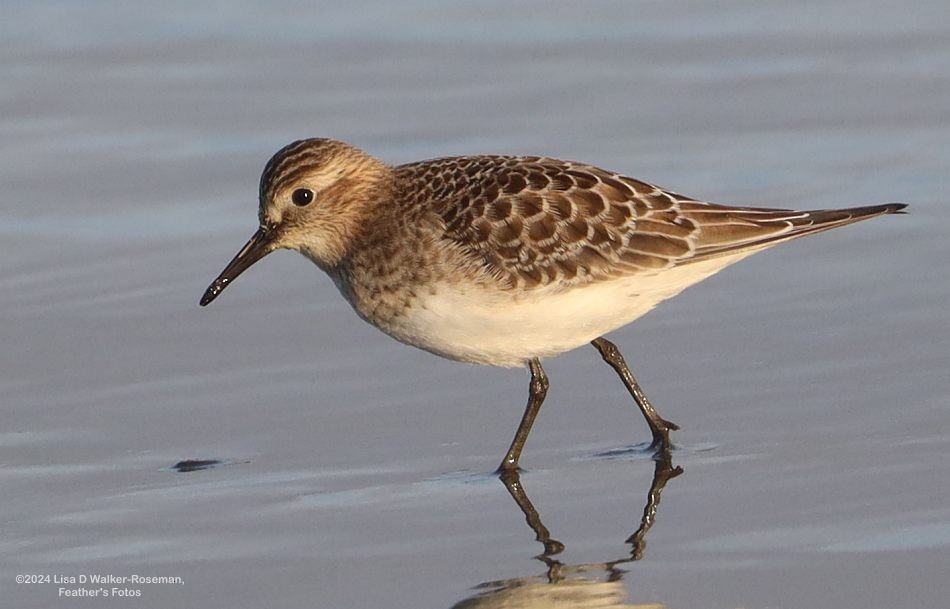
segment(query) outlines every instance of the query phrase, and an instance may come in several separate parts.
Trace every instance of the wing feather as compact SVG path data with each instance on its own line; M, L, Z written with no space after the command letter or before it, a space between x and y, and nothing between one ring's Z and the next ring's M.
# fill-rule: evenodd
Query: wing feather
M429 206L444 223L444 238L464 250L507 287L570 286L586 282L658 271L708 258L761 247L880 214L897 212L904 205L892 204L839 210L799 211L716 205L698 201L637 180L580 163L537 157L475 156L438 159L396 167L397 177L412 183L405 191L416 193L415 203Z

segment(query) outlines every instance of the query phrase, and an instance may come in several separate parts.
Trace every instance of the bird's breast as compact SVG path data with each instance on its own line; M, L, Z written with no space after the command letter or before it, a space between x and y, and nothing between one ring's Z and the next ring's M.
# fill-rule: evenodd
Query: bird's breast
M399 341L456 361L507 367L522 366L528 359L551 357L573 349L639 318L659 303L750 253L741 252L732 256L725 256L655 272L595 281L571 286L554 284L530 289L512 288L481 280L477 276L461 272L462 266L436 262L428 264L387 259L385 263L355 267L336 277L338 287L359 315L365 320Z

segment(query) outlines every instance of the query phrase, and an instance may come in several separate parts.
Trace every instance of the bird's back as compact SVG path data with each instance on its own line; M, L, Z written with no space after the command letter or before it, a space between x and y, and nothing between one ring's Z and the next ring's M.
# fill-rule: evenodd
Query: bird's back
M444 223L443 238L459 246L483 264L486 271L508 289L534 289L555 286L566 288L588 283L637 275L649 275L677 266L748 251L755 251L779 242L902 209L904 204L888 204L837 210L800 211L719 205L704 202L628 177L585 164L540 157L488 156L466 156L437 159L399 166L395 173L413 196L413 205L435 211Z

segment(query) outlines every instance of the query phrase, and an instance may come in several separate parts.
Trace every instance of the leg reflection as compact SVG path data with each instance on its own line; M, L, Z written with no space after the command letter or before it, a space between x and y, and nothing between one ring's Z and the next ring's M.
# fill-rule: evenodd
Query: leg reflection
M625 541L632 545L630 560L636 561L642 559L646 546L646 534L655 522L662 491L669 480L678 476L684 472L682 467L672 465L671 455L667 450L655 456L655 468L652 483L648 493L639 528Z
M682 468L673 466L668 451L660 451L655 460L654 473L638 529L625 541L631 545L629 552L618 559L595 563L567 564L556 557L565 550L564 544L552 538L523 487L517 470L501 472L501 479L509 493L515 501L544 550L537 558L548 566L544 575L518 576L486 582L475 587L475 594L455 604L452 609L509 609L513 607L569 607L576 609L663 609L664 605L653 602L645 604L631 604L627 602L628 592L622 578L626 572L618 565L642 559L645 549L645 537L655 522L662 491L668 481L682 473Z
M683 468L672 464L670 451L660 451L654 458L654 472L639 526L636 531L627 538L626 543L631 545L630 555L604 564L609 566L639 560L643 557L646 546L646 535L655 522L662 492L667 482L683 473ZM524 515L527 523L536 535L536 540L543 545L544 550L540 558L551 567L554 561L550 558L564 551L565 545L551 536L549 531L544 525L537 511L528 497L516 470L503 472L500 479Z
M524 490L520 480L520 476L517 470L510 470L502 473L500 479L524 515L527 523L536 535L536 540L542 544L544 548L543 557L550 557L563 551L564 545L551 537L547 528L543 525L537 512Z

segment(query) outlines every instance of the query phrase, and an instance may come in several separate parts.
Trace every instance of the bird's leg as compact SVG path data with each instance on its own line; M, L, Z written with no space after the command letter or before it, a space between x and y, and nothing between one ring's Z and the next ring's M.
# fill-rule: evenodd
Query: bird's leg
M529 387L529 396L525 412L517 430L511 445L504 459L498 469L498 473L519 470L518 460L533 423L538 413L547 391L549 384L547 377L538 359L529 359L528 366L531 376Z
M677 425L662 418L648 399L629 369L624 359L616 345L601 337L590 341L603 358L617 373L640 409L646 420L651 430L653 438L651 447L662 453L668 452L672 446L669 437L669 431L680 429Z

